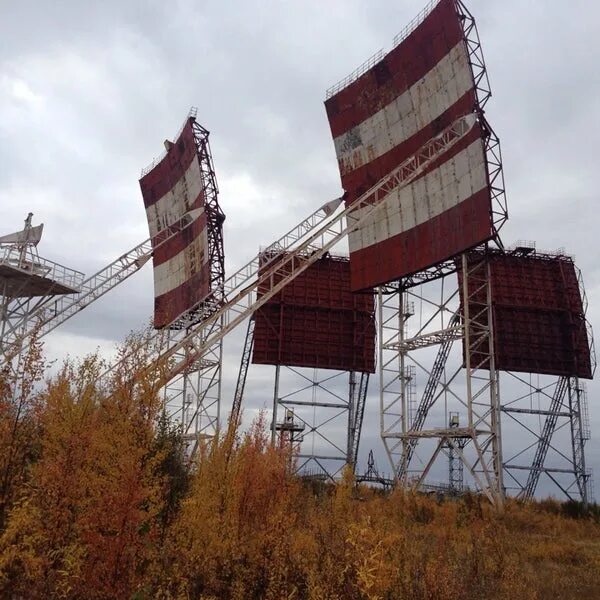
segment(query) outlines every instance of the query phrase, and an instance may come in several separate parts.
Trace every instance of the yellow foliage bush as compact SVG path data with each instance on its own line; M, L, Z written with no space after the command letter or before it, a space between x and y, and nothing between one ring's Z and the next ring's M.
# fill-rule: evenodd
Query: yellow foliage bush
M510 500L502 516L478 496L443 501L398 490L386 495L355 483L349 470L338 484L316 488L293 476L293 456L284 448L272 448L262 414L247 433L240 433L234 423L224 434L201 447L192 466L184 464L182 437L164 420L153 378L131 364L113 379L109 393L95 384L103 363L93 356L78 364L69 363L37 393L27 388L27 409L15 421L16 405L8 387L0 397L0 448L12 458L3 457L2 519L0 530L0 598L131 599L173 599L442 600L449 598L491 599L600 598L600 524L593 518L567 518L554 500L526 505ZM143 338L132 340L143 354ZM144 355L131 360L144 364Z

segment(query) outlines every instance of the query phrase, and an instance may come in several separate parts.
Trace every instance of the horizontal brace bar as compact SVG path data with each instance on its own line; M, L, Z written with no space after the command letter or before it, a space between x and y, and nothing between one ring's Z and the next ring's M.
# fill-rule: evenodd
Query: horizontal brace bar
M571 474L575 473L575 469L563 469L557 468L541 467L537 468L532 466L524 466L520 465L504 464L503 468L507 469L511 469L531 471L549 472Z
M404 340L401 342L397 342L386 344L382 347L386 350L396 350L404 352L441 344L450 339L457 340L462 337L463 326L456 326L451 328L437 331L425 334Z
M501 411L507 413L518 413L522 414L543 415L565 417L571 417L571 412L546 410L530 409L515 408L505 407L501 407Z
M326 455L304 454L298 454L297 456L298 458L307 459L331 460L346 461L346 456L334 456Z
M313 402L309 401L290 400L279 398L277 398L278 404L287 405L310 406L322 407L327 408L331 408L348 409L348 404L336 403Z

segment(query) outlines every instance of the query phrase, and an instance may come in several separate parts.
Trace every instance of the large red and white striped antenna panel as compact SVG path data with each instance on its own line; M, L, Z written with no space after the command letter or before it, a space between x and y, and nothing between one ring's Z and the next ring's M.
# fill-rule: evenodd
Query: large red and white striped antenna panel
M472 63L472 52L467 39L461 5L454 0L440 0L430 4L394 41L394 48L385 55L381 55L328 92L325 102L347 206L458 118L476 112L479 116L478 122L468 135L439 161L433 164L399 194L391 193L380 211L349 236L353 290L359 290L391 282L431 267L495 237L500 224L494 215L491 167L488 158L490 129L483 116L478 93L478 78Z

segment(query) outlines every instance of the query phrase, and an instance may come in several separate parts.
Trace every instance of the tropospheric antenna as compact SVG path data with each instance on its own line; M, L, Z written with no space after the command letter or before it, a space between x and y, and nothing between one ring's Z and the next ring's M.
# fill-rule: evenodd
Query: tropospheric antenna
M0 237L0 245L6 245L25 246L30 245L37 246L41 239L43 231L43 224L36 226L32 226L31 221L34 214L30 212L25 220L24 227L23 229L14 233L8 234Z

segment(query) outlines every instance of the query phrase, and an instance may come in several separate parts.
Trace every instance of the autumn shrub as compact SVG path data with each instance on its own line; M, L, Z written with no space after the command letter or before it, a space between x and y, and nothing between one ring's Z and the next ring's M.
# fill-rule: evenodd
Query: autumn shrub
M39 417L39 457L32 463L25 490L10 511L8 521L0 539L0 596L22 598L128 598L142 586L148 566L157 560L161 527L168 519L168 480L160 465L166 455L157 445L158 440L156 424L159 420L160 404L157 394L141 380L134 386L119 385L108 388L98 385L99 376L105 365L95 356L76 364L68 362L37 396L41 409Z
M7 361L6 365L0 373L0 533L5 528L7 515L20 496L24 485L28 478L30 467L39 455L40 449L40 414L41 404L35 386L41 381L46 366L41 353L41 347L34 337L27 350L23 354L21 360Z
M161 375L144 368L149 356L143 336L132 337L121 368L108 381L100 376L106 366L96 357L65 364L58 374L39 388L39 370L29 378L29 387L6 386L0 400L0 437L4 522L0 532L0 598L14 599L33 598L161 600L187 599L430 600L461 598L488 600L600 598L600 528L594 512L551 500L527 503L509 500L502 515L476 493L444 500L398 489L385 493L357 484L348 468L336 485L306 481L294 476L294 457L286 447L272 447L263 414L244 433L236 423L200 445L192 462L187 460L182 432L163 413L158 390Z

